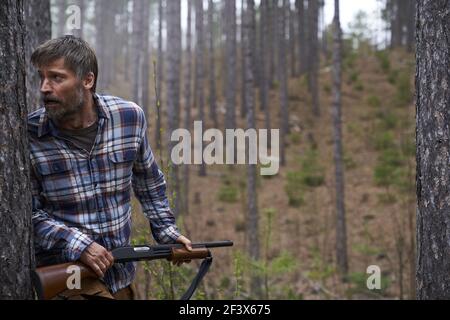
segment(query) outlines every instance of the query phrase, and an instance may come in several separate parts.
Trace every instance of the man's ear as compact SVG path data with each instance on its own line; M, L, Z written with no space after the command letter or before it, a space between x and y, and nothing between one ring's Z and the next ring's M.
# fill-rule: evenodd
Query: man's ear
M91 90L93 87L95 83L95 76L93 72L90 72L83 80L83 87L87 90Z

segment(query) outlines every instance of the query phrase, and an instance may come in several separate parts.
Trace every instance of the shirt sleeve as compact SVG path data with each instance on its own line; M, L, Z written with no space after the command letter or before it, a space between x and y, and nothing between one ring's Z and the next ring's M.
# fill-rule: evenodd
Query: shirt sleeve
M145 215L149 220L153 237L158 243L167 244L174 243L180 235L180 233L175 223L175 218L170 208L166 192L166 182L163 174L157 164L147 138L147 127L144 112L140 113L141 134L141 138L137 156L133 169L133 190L135 195L141 204Z
M36 253L56 252L61 253L61 259L64 261L75 261L79 260L82 253L94 241L77 229L69 227L63 223L57 220L44 210L43 205L44 200L41 195L41 189L40 184L32 167L30 178L31 178L32 200L32 220L34 231L34 244Z

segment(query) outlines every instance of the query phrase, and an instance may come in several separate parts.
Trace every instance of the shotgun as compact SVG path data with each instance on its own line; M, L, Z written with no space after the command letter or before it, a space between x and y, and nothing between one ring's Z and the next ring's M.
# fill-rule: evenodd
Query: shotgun
M228 240L222 241L192 244L192 252L187 251L183 244L176 244L145 246L132 246L116 248L111 251L114 258L114 263L122 263L140 261L148 261L160 259L166 259L169 261L184 261L198 259L204 259L197 274L186 293L182 296L181 300L189 300L203 277L207 272L212 262L212 256L209 250L211 248L226 247L233 246L233 242ZM71 271L74 266L79 268L80 279L93 278L98 278L94 271L84 264L80 262L71 262L62 264L42 267L37 269L32 272L33 283L39 300L49 300L54 298L67 289L67 280L71 275Z

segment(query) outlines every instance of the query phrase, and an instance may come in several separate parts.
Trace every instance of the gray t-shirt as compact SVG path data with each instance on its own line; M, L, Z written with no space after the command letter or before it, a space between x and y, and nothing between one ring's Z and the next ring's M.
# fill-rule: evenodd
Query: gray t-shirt
M85 150L88 152L90 152L95 142L96 137L98 128L98 123L97 120L94 124L89 127L77 130L59 129L60 136L68 140L76 146Z

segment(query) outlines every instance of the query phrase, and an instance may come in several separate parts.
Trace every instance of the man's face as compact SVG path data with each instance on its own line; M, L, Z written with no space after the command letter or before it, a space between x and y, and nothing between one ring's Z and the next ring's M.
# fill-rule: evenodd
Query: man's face
M80 111L84 103L84 89L81 80L78 79L75 73L64 66L64 58L60 58L45 66L40 66L38 71L41 79L41 84L40 88L42 101L48 114L49 118L57 122L61 122Z

